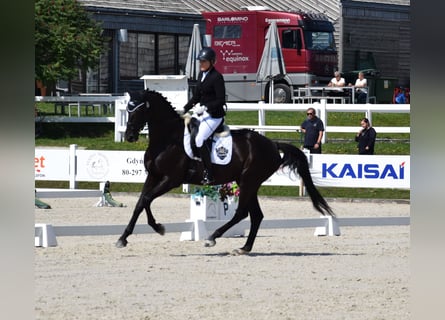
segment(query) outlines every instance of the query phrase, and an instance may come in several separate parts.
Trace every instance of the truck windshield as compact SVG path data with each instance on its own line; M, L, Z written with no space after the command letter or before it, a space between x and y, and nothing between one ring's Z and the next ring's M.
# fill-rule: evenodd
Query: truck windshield
M335 51L335 42L334 37L332 32L316 31L304 30L304 37L306 45L306 49L311 50L318 50L322 51L326 50Z

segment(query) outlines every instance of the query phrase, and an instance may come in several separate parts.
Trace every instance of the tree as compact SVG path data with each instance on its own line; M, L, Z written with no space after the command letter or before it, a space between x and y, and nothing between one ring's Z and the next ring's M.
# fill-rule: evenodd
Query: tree
M35 74L36 80L40 80L46 86L53 89L57 80L62 79L67 80L71 80L79 75L79 71L86 72L89 68L93 68L98 65L100 56L104 49L104 40L101 36L102 30L100 24L91 18L83 7L75 0L35 0Z

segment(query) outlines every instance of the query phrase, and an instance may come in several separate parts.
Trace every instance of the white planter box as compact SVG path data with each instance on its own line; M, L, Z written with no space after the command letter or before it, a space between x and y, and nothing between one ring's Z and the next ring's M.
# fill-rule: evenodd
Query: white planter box
M190 220L201 220L205 221L212 220L219 220L219 213L221 204L219 200L215 201L206 196L202 197L200 196L192 195L190 205Z
M196 241L205 239L209 233L215 230L207 230L205 226L205 221L221 221L221 225L226 221L230 220L234 215L238 204L234 198L228 199L223 202L218 199L217 200L213 200L206 196L191 195L190 210L190 219L186 221L194 222L195 226L193 231L182 232L180 240L194 240ZM235 225L223 235L223 237L244 236L245 230L241 225Z
M200 197L202 196L191 195L190 214L190 220L201 220L205 221L212 220L229 220L233 217L237 207L237 201L233 198L226 199L223 203L220 199L213 200L206 196Z
M219 201L221 205L220 207L219 216L219 220L231 220L234 215L238 205L238 202L233 198L228 198L223 202Z

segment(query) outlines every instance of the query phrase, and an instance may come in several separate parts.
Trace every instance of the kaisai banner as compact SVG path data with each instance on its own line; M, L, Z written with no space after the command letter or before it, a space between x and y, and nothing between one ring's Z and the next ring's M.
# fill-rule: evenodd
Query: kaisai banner
M322 186L354 187L365 188L391 188L410 189L410 156L380 156L374 155L370 156L366 155L336 155L322 154L320 155L311 155L311 172L315 185Z
M389 188L410 189L410 156L370 155L343 155L321 154L312 154L308 156L310 163L310 172L315 185L325 187L344 187L367 188ZM287 169L280 169L262 184L264 185L299 186L299 176L292 173Z

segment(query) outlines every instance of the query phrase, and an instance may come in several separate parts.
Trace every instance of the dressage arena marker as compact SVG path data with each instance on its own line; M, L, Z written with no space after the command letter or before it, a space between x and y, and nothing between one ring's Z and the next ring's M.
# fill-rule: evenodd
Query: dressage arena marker
M327 236L325 235L334 236L340 236L340 231L338 223L337 218L330 216L321 216L319 217L325 220L325 225L321 227L316 227L314 234L316 236Z
M38 247L50 247L57 246L57 242L55 234L54 229L51 224L47 224L39 223L35 225L35 246Z

